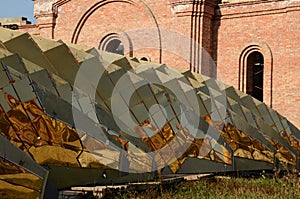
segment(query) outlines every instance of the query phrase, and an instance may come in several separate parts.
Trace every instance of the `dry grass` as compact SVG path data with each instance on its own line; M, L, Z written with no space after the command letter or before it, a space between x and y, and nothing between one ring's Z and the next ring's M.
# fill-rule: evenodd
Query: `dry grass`
M117 191L106 195L104 198L138 198L142 199L155 198L159 198L163 199L168 198L185 198L234 198L279 198L300 198L300 178L293 175L289 174L279 178L255 178L215 177L207 179L203 179L196 181L182 182L178 184L175 184L164 187L162 191L158 188L150 189L141 192L131 191Z

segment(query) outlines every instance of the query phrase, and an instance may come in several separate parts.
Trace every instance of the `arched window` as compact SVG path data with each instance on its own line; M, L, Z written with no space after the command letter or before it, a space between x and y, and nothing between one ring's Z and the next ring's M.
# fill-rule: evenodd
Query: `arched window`
M100 41L99 49L104 51L118 54L123 55L124 55L124 46L121 40L117 34L113 33L114 34L110 34L103 38L101 42Z
M152 60L150 59L152 58L145 56L143 57L139 60L146 61L147 61L147 62Z
M261 42L255 43L250 43L241 48L241 54L239 58L239 76L238 89L253 96L255 98L263 102L272 107L273 97L273 55L271 50L269 46L265 43Z
M255 51L248 55L247 59L247 63L246 82L246 93L251 95L255 98L261 101L263 101L263 96L264 68L264 59L263 55L259 52Z

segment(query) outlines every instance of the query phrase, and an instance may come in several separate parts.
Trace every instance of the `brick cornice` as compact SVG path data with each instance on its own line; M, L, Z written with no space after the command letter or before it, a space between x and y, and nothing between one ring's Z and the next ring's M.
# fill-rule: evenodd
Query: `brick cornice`
M20 25L19 28L20 29L34 28L38 27L37 26L36 24L22 24L24 25Z
M39 19L37 18L42 18L47 17L45 18L50 17L52 18L54 16L53 13L39 13L41 14L37 14L36 13L35 18Z
M254 0L250 1L246 1L238 2L232 2L234 3L227 2L219 4L220 8L230 7L241 6L246 6L258 4L268 3L272 2L276 2L289 1L287 0Z
M193 4L194 1L192 0L178 0L174 1L175 0L171 1L171 3L170 4L174 6L179 5L186 5Z
M300 11L300 1L278 0L260 0L258 1L245 2L233 3L228 3L220 4L220 10L218 14L217 13L217 18L226 19L236 18L249 17L265 15L277 14L290 12L291 11Z
M192 14L202 16L206 16L212 17L214 14L214 9L217 5L217 3L213 0L199 0L199 4L202 7L197 10L194 10L194 14L193 11L193 4L196 2L192 0L184 0L182 1L174 1L170 3L170 4L173 9L173 10L177 17L191 16ZM180 7L181 5L181 9Z

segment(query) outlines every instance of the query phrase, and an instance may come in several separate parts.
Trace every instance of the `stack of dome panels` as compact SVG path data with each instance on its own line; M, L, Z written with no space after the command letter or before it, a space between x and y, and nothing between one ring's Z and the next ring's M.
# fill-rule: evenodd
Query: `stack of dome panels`
M300 131L285 118L261 102L244 93L211 78L190 72L180 73L174 69L165 65L142 61L137 59L98 51L95 49L42 38L32 35L6 29L0 29L0 161L0 193L6 197L14 197L14 194L27 194L29 198L42 197L48 194L51 186L60 189L81 185L102 185L154 180L157 172L163 175L172 174L190 174L214 172L284 169L298 169L300 148ZM29 187L25 181L31 182Z

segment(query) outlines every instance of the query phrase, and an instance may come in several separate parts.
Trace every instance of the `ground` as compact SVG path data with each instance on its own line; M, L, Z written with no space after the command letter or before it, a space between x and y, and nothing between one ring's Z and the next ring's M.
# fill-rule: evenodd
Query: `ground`
M146 199L154 198L165 199L167 198L172 199L209 198L219 199L224 198L243 198L247 199L266 198L286 198L293 199L300 198L300 180L299 175L288 173L281 176L263 174L259 176L249 176L245 177L229 176L222 176L218 175L202 178L198 180L181 182L161 187L159 186L141 191L128 191L119 189L115 190L110 189L103 193L102 198L108 199L116 198L117 199L126 199L133 198ZM100 196L94 196L90 193L81 198L101 198Z

